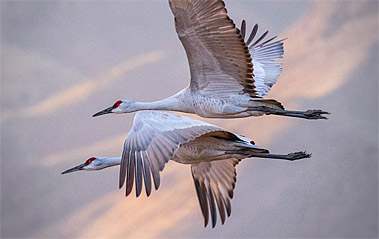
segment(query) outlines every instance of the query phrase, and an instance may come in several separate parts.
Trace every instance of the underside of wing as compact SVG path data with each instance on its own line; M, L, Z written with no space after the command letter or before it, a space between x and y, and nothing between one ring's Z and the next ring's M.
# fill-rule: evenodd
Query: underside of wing
M193 178L202 213L204 218L204 226L207 226L209 219L209 212L212 222L212 227L215 227L217 219L217 207L218 209L222 224L225 222L226 216L231 216L231 205L230 201L233 197L233 192L236 180L236 171L235 166L240 162L236 159L227 159L223 160L219 160L210 162L204 162L192 165L191 168Z
M258 28L257 23L253 28L248 39L245 38L246 28L246 24L243 19L241 26L241 33L242 37L246 40L246 44L248 45L254 67L254 77L256 90L259 97L262 97L268 93L271 88L276 82L282 71L281 67L282 63L277 61L278 59L283 58L284 51L283 47L283 43L284 39L278 41L272 42L276 37L273 37L269 39L265 39L268 33L268 30L256 39Z
M175 18L175 23L177 34L185 49L190 67L191 78L191 82L190 86L191 90L200 92L209 95L226 95L247 93L253 97L258 95L255 90L253 74L253 67L249 51L239 31L235 26L233 22L227 15L224 3L220 0L169 0L170 6Z
M153 182L156 190L160 184L160 172L164 169L165 165L173 156L180 144L190 141L206 133L220 130L220 128L204 122L187 117L159 111L143 111L137 113L134 120L132 129L128 135L124 145L120 169L119 188L123 186L126 179L126 197L130 194L133 188L134 182L136 186L136 196L138 197L141 193L144 181L146 193L149 197L152 187Z

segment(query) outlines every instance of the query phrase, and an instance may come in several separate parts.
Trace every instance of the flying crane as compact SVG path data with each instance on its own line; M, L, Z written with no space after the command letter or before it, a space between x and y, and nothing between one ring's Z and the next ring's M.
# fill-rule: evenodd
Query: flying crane
M130 195L135 181L136 197L140 195L144 184L147 197L151 194L152 186L157 190L160 185L160 173L164 168L166 163L171 160L183 164L190 164L192 175L204 220L204 226L206 227L211 216L212 227L215 227L217 219L217 208L223 225L227 216L231 215L231 210L230 200L233 196L233 191L236 180L236 166L240 160L252 157L280 159L292 161L312 156L304 152L296 152L285 155L271 154L268 150L255 145L252 140L240 135L230 132L211 124L191 118L161 111L140 111L135 116L133 125L125 141L122 158L98 157L92 157L84 163L63 172L62 174L83 170L98 170L116 165L120 165L119 187L122 188L126 181L126 196Z
M249 37L245 43L246 22L242 21L241 30L236 28L232 20L228 17L224 2L220 0L169 0L169 4L175 19L176 32L186 52L189 65L191 78L189 86L172 96L162 100L153 102L138 102L131 100L118 100L112 106L93 115L97 116L110 113L127 113L144 110L158 110L191 113L207 118L238 118L273 114L277 115L310 119L327 119L324 115L329 113L321 110L293 111L285 110L281 103L273 99L263 99L277 80L281 72L281 63L275 60L283 57L283 40L272 42L273 38L265 40L267 32L254 41L258 28L256 24Z

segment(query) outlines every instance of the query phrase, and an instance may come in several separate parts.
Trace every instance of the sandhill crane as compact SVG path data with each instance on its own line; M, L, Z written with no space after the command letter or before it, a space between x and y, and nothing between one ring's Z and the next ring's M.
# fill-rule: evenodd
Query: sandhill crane
M283 40L270 43L274 38L264 41L267 31L253 43L253 39L258 31L256 25L246 43L244 39L246 24L242 22L241 31L236 28L233 22L227 15L225 4L220 0L168 0L175 19L176 30L186 52L190 69L191 78L189 86L176 94L163 100L152 102L137 102L130 100L119 100L110 107L93 115L97 116L109 113L128 113L143 110L153 110L176 111L196 114L206 118L237 118L270 114L311 119L327 119L323 115L329 113L319 110L295 111L288 111L276 100L263 98L275 83L281 72L281 63L274 61L283 57Z
M130 195L135 180L137 198L141 193L144 180L146 195L150 195L152 188L152 178L156 191L160 186L160 173L164 168L169 159L182 164L191 164L191 170L204 220L204 226L207 226L209 218L209 208L213 228L216 224L217 205L222 224L224 223L226 215L230 217L231 211L230 200L233 196L233 191L236 179L236 172L235 167L239 161L245 158L254 157L293 160L311 157L311 155L304 152L297 152L284 155L270 154L268 150L255 145L253 141L240 135L230 132L211 124L191 118L161 111L143 111L137 113L134 119L133 125L125 141L122 158L108 158L92 157L82 164L63 172L63 174L80 170L97 170L112 166L121 164L120 169L119 187L122 188L126 178L126 196Z

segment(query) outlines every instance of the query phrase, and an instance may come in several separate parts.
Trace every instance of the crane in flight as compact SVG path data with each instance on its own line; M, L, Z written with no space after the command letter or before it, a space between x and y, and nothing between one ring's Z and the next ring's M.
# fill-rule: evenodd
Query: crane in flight
M273 38L264 41L267 32L253 42L258 29L257 24L245 43L246 23L242 21L241 30L237 29L232 20L228 17L224 2L220 0L169 0L169 4L175 19L176 32L187 54L191 77L189 86L172 96L165 99L153 102L138 102L131 100L118 100L112 106L93 115L97 116L110 113L127 113L144 110L176 111L196 114L205 118L238 118L273 114L277 115L310 119L327 119L324 115L329 113L321 110L293 111L285 110L281 103L273 99L263 99L262 97L267 94L281 73L281 64L275 60L283 57L283 40L272 42Z
M192 175L204 220L204 226L206 227L211 216L212 227L216 226L217 216L217 208L223 225L225 218L231 214L231 207L230 200L233 196L233 191L236 180L236 166L240 160L252 157L280 159L292 161L312 156L304 152L297 152L284 155L276 154L271 154L268 150L255 145L253 141L243 136L230 132L211 124L191 118L161 111L140 111L135 116L133 125L125 141L121 158L97 157L92 157L82 164L62 172L64 174L81 170L98 170L116 165L120 165L119 187L122 188L126 180L126 196L130 195L135 181L136 197L140 195L144 184L147 197L151 192L153 183L155 189L159 189L160 181L160 173L164 168L166 163L170 160L183 164L190 164Z

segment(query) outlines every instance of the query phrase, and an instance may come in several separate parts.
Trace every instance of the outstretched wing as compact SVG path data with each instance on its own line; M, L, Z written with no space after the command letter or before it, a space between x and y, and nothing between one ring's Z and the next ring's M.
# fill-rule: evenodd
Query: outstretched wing
M204 94L222 96L247 93L253 97L258 96L255 88L253 74L253 66L248 48L243 39L239 31L235 26L233 22L227 15L224 2L220 0L169 0L170 6L175 18L175 23L177 34L185 49L190 67L191 78L190 89L194 91L198 91Z
M137 113L134 119L133 126L126 139L124 146L120 168L119 187L121 188L126 180L126 196L128 196L132 190L135 179L136 187L136 196L138 197L142 190L142 185L144 180L147 197L151 192L151 175L153 179L155 188L158 189L160 184L160 177L159 172L163 170L166 164L173 156L180 144L190 141L203 134L210 132L221 130L220 128L204 122L180 115L158 111L142 111Z
M283 43L284 39L278 41L272 42L277 36L271 38L267 40L264 39L268 33L268 31L264 32L256 41L255 39L258 29L257 23L253 28L248 39L247 39L246 43L249 47L249 49L254 67L253 71L256 89L259 97L262 97L268 93L271 88L276 82L282 71L281 64L283 63L275 61L283 57L284 51L283 47ZM245 40L246 26L246 22L243 20L241 24L241 35Z
M193 178L202 213L204 218L204 226L207 226L209 218L209 211L210 211L212 222L212 227L215 227L217 219L217 210L216 205L217 205L222 224L224 223L227 214L228 218L231 213L231 207L230 200L233 196L233 190L235 186L236 178L236 171L235 166L238 164L239 160L235 159L226 159L224 160L220 160L209 162L204 162L192 165L191 168Z

